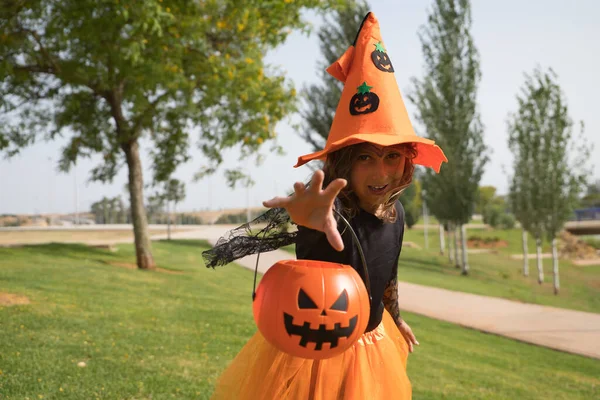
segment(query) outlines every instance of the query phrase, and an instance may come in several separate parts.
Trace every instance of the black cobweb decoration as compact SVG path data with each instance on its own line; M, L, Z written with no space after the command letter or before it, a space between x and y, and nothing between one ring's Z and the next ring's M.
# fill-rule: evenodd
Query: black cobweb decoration
M207 268L213 268L226 265L238 259L249 255L276 250L284 246L295 243L297 232L288 232L288 228L293 224L289 215L284 208L272 208L251 221L227 232L224 236L220 238L212 249L203 252L202 255Z

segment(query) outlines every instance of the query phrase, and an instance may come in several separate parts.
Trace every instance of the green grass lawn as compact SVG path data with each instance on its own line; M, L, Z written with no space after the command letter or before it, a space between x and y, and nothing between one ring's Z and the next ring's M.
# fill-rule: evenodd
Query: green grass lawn
M252 272L233 265L215 270L205 269L200 256L207 243L194 241L154 242L154 253L161 273L122 268L134 262L134 251L131 245L120 245L117 253L75 245L48 245L9 249L0 247L0 292L29 296L31 305L0 307L0 399L208 399L219 374L255 331L251 309ZM600 397L600 361L563 353L481 333L405 312L422 346L409 358L409 376L414 384L414 399L591 399ZM87 367L76 366L83 361Z

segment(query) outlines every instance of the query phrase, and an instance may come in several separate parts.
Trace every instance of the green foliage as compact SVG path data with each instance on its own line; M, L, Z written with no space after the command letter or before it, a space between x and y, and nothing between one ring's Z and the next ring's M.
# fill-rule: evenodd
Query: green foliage
M587 186L587 190L585 195L581 198L578 204L578 208L587 208L600 207L600 180L596 180L595 182L591 183Z
M224 214L218 217L214 224L243 224L248 222L248 216L247 212L243 212L235 214ZM258 210L260 211L252 210L250 212L250 218L253 219L257 217L262 214L265 210Z
M516 223L516 219L513 214L507 213L503 213L501 216L499 226L502 229L512 229L514 228Z
M113 198L104 197L99 201L92 203L90 211L94 216L95 222L98 224L123 224L131 222L130 213L129 209L127 209L120 195Z
M275 138L275 125L295 109L295 90L282 72L269 67L263 60L268 50L282 43L293 29L306 29L308 24L300 17L305 8L322 9L334 6L340 0L251 0L247 1L231 0L186 1L180 0L16 0L2 3L0 18L0 150L12 156L22 147L40 138L70 137L59 162L60 169L67 172L78 158L101 154L101 161L91 172L91 180L110 182L126 162L128 167L132 214L140 268L151 268L153 264L142 202L143 179L139 148L140 138L149 138L153 181L159 183L168 181L178 166L188 160L192 129L199 134L197 146L203 151L206 162L198 176L213 173L222 162L224 149L241 146L241 159L256 153L264 142ZM231 187L244 175L239 168L226 171L225 175Z
M513 229L515 225L515 217L511 214L507 212L505 207L495 204L488 204L484 210L483 215L483 222L489 225L494 228L507 229Z
M413 227L418 221L422 214L421 185L419 180L413 180L413 183L407 188L404 191L400 197L400 202L402 203L405 213L405 223L409 229Z
M346 1L344 7L334 11L332 16L325 21L318 33L321 51L321 57L317 65L317 74L322 82L304 88L301 93L304 106L301 112L303 120L302 129L297 133L310 144L316 152L323 149L331 127L344 84L326 73L326 69L340 57L354 41L358 29L365 15L370 11L370 7L366 1L361 0Z
M471 8L469 0L435 0L433 7L428 16L428 24L421 29L420 36L425 63L425 71L422 80L412 79L414 89L409 97L417 109L416 119L423 125L427 137L431 138L443 149L449 160L448 164L443 165L439 174L435 174L432 170L427 170L423 178L423 187L427 193L427 204L432 213L438 220L451 222L460 225L468 222L474 210L484 166L488 160L487 149L483 141L483 126L480 121L476 98L477 89L481 78L478 53L471 35Z
M599 238L591 237L587 237L582 239L584 242L593 247L597 250L600 250L600 240Z
M485 224L489 225L494 228L497 228L499 225L501 216L504 211L499 207L491 205L488 205L483 211L482 217Z
M583 136L583 123L581 126L580 137L573 137L573 122L569 115L565 97L557 81L557 75L550 69L544 72L538 66L531 75L527 75L521 94L517 98L519 106L517 112L509 116L509 145L514 157L514 170L510 185L510 203L517 219L525 229L538 239L545 233L548 240L554 239L571 215L586 184L586 178L590 172L586 167L591 152Z
M61 169L67 171L77 158L99 153L103 155L102 162L93 170L92 179L110 182L124 162L123 146L145 135L152 140L152 164L154 180L166 181L178 165L187 160L191 129L197 128L199 145L209 162L203 172L213 172L222 161L223 150L241 144L243 157L256 152L263 143L275 138L275 124L295 109L295 91L282 73L264 64L263 58L267 50L282 43L293 29L306 29L308 25L301 17L301 10L308 8L329 8L337 4L336 0L218 1L190 2L178 0L150 0L141 2L134 0L34 0L3 3L0 21L0 148L11 154L40 137L71 136L60 161Z
M477 200L474 212L477 214L482 214L487 206L491 203L492 199L496 197L496 188L493 186L479 186Z
M165 205L172 203L176 206L180 202L184 200L186 195L185 192L185 184L177 179L169 179L169 180L158 185L158 190L149 198L149 202L155 205L160 208Z

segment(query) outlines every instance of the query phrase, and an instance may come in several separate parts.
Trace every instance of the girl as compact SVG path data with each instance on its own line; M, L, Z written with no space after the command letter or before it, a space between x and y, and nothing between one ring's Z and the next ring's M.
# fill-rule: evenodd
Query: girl
M213 399L320 399L411 399L411 385L406 373L407 356L418 343L409 325L401 318L398 303L397 268L404 231L404 211L398 199L402 191L411 183L415 164L431 167L438 172L442 162L447 161L442 151L432 141L416 136L411 125L393 74L394 69L382 43L377 20L370 12L364 19L354 44L327 70L345 84L325 148L321 151L300 157L296 167L315 159L324 160L324 169L315 172L309 185L298 182L294 186L294 194L289 197L278 197L263 203L266 207L284 209L299 229L294 235L297 258L327 261L350 265L362 275L361 260L348 230L338 224L333 209L348 219L362 246L369 274L372 299L369 321L366 331L354 345L338 356L318 361L293 357L274 348L257 332L240 352L218 381ZM216 262L212 259L208 266L214 266ZM228 245L222 242L215 247Z

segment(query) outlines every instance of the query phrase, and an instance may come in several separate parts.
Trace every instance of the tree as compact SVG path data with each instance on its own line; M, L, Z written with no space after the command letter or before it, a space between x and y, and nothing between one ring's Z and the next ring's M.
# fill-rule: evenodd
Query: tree
M159 224L165 221L164 211L165 205L164 197L158 193L149 196L145 203L146 203L146 210L148 217L149 222L152 224Z
M301 9L332 7L337 0L210 1L148 0L142 2L134 0L14 0L3 2L0 18L0 149L11 155L42 136L52 139L61 136L71 136L59 162L60 170L68 171L78 158L100 153L103 161L92 171L91 180L110 181L125 163L129 172L129 188L138 268L153 268L155 264L152 255L144 205L142 167L140 157L140 138L151 139L153 180L166 182L178 166L187 160L191 128L199 128L199 144L208 162L199 175L213 173L223 160L223 150L241 144L242 158L257 152L262 143L275 137L274 126L295 107L294 91L281 72L265 68L263 58L267 50L283 42L292 29L307 27L301 16ZM225 173L231 184L239 175L239 168Z
M420 183L418 179L414 179L411 185L408 186L401 195L399 199L402 204L405 211L405 223L409 229L413 227L421 216L422 212L421 187Z
M589 208L600 207L600 179L596 179L595 182L588 184L586 192L584 196L580 199L579 206L582 208Z
M185 187L184 183L176 179L171 179L164 184L162 196L167 207L168 240L172 239L171 238L171 215L169 207L170 203L173 203L173 210L175 213L176 205L185 199Z
M481 77L478 52L471 36L471 8L469 0L434 0L434 5L428 16L428 24L423 26L419 35L425 60L425 72L422 80L412 79L414 88L408 97L417 109L416 119L425 128L426 136L434 140L444 150L450 162L437 175L430 170L426 171L422 184L427 193L427 207L438 220L448 222L460 232L462 248L462 274L468 274L468 265L466 247L466 234L463 225L468 222L473 213L477 198L479 185L485 164L488 160L487 149L483 141L483 127L480 120L476 99L477 88Z
M314 151L323 150L343 88L344 84L327 73L326 69L340 57L354 41L359 27L365 15L370 11L370 7L366 1L360 0L346 1L346 6L334 11L319 30L318 35L321 51L321 56L317 65L317 73L320 78L321 82L304 88L301 94L304 101L304 106L301 112L303 120L302 127L298 134L312 146Z
M544 71L538 66L531 75L526 75L526 80L520 96L517 96L519 108L509 119L509 145L515 156L515 169L511 184L511 199L518 218L524 219L523 225L536 239L538 258L539 283L543 283L543 271L541 265L541 241L543 234L552 243L554 291L557 295L560 289L556 238L576 206L578 199L586 187L586 177L591 173L586 167L591 151L583 137L583 124L578 138L573 136L573 121L569 115L566 99L557 81L557 76L552 69Z
M474 213L483 215L485 209L492 201L496 195L496 188L493 186L479 186L478 191L477 200Z

